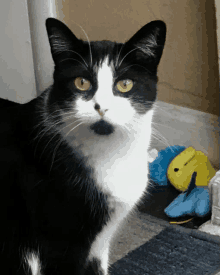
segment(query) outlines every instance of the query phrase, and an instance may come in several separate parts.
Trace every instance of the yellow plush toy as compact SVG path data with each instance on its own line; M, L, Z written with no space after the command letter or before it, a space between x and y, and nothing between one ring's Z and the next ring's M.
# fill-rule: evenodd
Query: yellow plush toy
M204 187L208 186L209 182L214 176L216 172L209 161L206 155L200 151L196 151L193 147L188 147L173 159L168 168L167 174L170 182L176 189L183 192L187 190L191 180L192 174L197 171L197 175L195 185L198 187Z

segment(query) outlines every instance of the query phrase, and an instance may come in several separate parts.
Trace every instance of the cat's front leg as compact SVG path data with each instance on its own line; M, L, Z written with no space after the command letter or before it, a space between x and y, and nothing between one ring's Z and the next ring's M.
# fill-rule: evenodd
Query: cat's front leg
M86 269L85 275L108 275L108 259L107 260L107 261L103 259L101 260L97 258L92 258L89 262L89 263ZM108 256L106 257L108 258Z
M108 271L109 251L109 239L103 239L99 237L100 238L97 238L93 245L91 249L89 258L89 262L87 270L85 274L88 275L108 275Z

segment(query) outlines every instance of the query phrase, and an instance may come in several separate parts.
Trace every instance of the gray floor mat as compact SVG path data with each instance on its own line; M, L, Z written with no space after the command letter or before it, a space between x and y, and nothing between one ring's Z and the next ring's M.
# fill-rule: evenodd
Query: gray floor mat
M139 247L130 252L124 257L117 261L110 267L110 275L128 275L136 274L163 275L176 274L197 275L209 274L207 275L217 274L220 268L220 237L211 235L197 230L183 228L178 226L171 226L167 225L161 232Z

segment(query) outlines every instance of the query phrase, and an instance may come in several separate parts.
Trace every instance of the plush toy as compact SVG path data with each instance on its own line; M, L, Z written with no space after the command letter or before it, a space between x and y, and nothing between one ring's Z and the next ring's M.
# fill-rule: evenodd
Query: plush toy
M201 152L196 150L192 147L187 148L183 146L170 146L165 149L160 151L156 157L155 150L151 151L152 161L153 162L149 163L150 179L160 186L167 186L171 184L178 190L182 192L164 211L170 218L181 217L187 215L203 217L209 214L211 209L211 205L208 186L209 182L214 176L216 172L206 156Z
M180 191L186 191L189 186L193 172L197 172L197 175L195 185L199 187L208 187L208 183L215 174L215 170L212 166L205 154L200 151L196 151L193 147L189 147L183 151L177 156L175 157L169 165L167 173L168 174L168 178L173 186Z

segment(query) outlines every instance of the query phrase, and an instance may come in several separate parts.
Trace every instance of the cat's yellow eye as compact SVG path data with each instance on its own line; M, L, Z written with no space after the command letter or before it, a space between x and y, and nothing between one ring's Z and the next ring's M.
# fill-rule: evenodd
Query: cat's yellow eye
M77 89L81 90L82 91L87 91L89 89L91 85L90 81L82 77L77 77L74 82L75 85Z
M131 90L133 86L133 81L128 79L124 80L122 80L118 82L116 86L117 86L117 88L120 92L125 93Z

